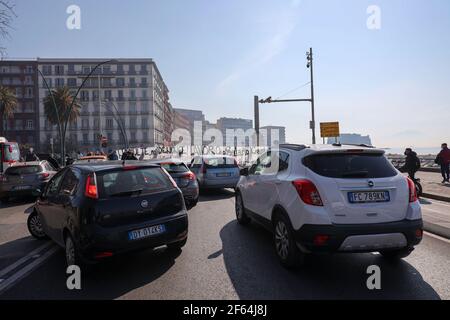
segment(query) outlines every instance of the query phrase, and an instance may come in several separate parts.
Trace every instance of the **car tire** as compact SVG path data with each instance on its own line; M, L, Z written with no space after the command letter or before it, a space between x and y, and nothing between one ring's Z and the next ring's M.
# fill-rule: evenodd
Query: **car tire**
M297 246L294 235L294 231L288 218L283 214L278 213L274 217L273 223L274 227L274 233L273 231L274 240L274 244L276 253L280 262L284 267L289 269L302 266L305 262L305 254L301 252Z
M84 263L82 261L80 256L79 251L74 241L72 236L68 233L65 237L65 251L66 265L67 267L73 265L75 265L81 268L84 267Z
M27 222L27 226L28 230L33 237L39 240L44 240L48 239L48 237L45 233L40 217L34 209L33 211L28 217Z
M186 239L179 241L167 244L167 247L172 250L180 250L185 246L187 242L187 237Z
M241 193L238 190L235 194L235 206L236 218L239 224L244 225L248 225L251 221L246 212Z
M198 203L199 199L197 197L197 199L189 201L187 201L186 206L187 210L190 210L195 207Z
M406 247L408 248L404 248L395 250L390 250L380 251L379 253L385 258L389 260L393 260L393 261L402 259L410 255L414 248L412 248Z

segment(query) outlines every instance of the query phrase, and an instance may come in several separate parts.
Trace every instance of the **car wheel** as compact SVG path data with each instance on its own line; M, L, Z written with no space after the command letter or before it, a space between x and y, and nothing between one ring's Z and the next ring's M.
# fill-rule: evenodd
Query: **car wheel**
M380 254L385 258L391 260L399 260L408 256L409 256L414 249L415 248L411 248L407 247L408 248L404 248L395 250L390 250L380 251Z
M168 244L167 245L168 248L174 250L181 250L181 248L185 246L187 242L187 237L186 239L172 243Z
M39 240L43 240L48 239L47 235L45 234L40 216L38 215L36 211L33 211L28 217L27 222L27 226L30 233L33 237Z
M198 197L197 199L189 201L186 204L187 210L190 210L195 207L198 203L198 199L199 201Z
M68 266L75 265L80 267L81 269L82 265L82 264L78 250L72 237L69 233L65 239L65 249L66 265Z
M304 264L305 254L301 252L298 248L294 237L294 233L290 223L286 217L281 214L277 214L274 219L274 239L275 249L278 257L282 265L287 268L291 268L300 266Z
M236 192L235 199L235 206L236 218L239 224L244 225L248 225L251 221L251 219L247 216L245 208L243 202L242 196L240 192Z

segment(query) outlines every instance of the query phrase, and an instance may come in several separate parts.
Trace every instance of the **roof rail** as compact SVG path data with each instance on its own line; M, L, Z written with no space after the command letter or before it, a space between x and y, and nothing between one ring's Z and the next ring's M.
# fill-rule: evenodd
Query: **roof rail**
M334 143L333 146L339 146L339 147L343 145L356 146L361 147L372 148L376 148L375 146L364 144L359 144L343 143L345 144L338 143Z
M280 143L279 148L291 149L289 150L300 151L310 147L305 145L295 144L281 144Z

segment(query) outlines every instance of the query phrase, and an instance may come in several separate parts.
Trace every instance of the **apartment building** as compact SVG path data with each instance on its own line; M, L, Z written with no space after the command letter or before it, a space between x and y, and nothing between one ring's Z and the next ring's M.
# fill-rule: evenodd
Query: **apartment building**
M251 132L247 130L253 129L253 121L248 119L234 118L229 118L223 117L217 120L217 128L222 132L224 139L225 145L230 146L248 146L252 145L253 135L249 136L245 135ZM231 131L234 134L226 134Z
M22 60L18 61L10 60L0 60L0 85L9 88L16 95L18 103L12 118L3 119L3 131L2 135L10 141L16 141L22 146L30 146L35 148L39 148L39 126L38 105L39 101L38 97L37 64L35 60Z
M81 105L81 115L77 121L69 126L66 140L72 147L81 150L99 149L101 136L106 137L110 148L124 148L126 139L131 147L150 146L163 146L165 138L171 133L165 131L171 128L164 124L167 119L164 114L170 110L169 103L168 90L156 65L152 59L37 59L38 68L44 76L51 89L67 86L75 93L89 74L91 75L79 93L78 100ZM39 78L39 122L40 126L39 139L42 145L48 145L51 138L57 138L58 134L57 127L50 124L45 114L43 101L48 92L42 78ZM109 60L109 62L97 68L99 64Z
M260 140L260 144L263 145L271 146L281 144L285 144L286 142L286 128L282 126L264 126L260 128L261 139Z

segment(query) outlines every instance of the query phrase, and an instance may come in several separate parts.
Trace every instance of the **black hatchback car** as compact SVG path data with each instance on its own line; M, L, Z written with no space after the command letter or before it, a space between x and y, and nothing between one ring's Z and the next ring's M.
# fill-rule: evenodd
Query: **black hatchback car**
M56 174L39 197L28 219L28 229L35 238L41 239L50 238L65 249L67 265L80 265L94 263L102 259L130 251L158 247L166 244L169 248L179 249L186 244L188 232L188 223L187 212L181 191L166 171L161 166L136 162L105 162L74 165L66 168Z

